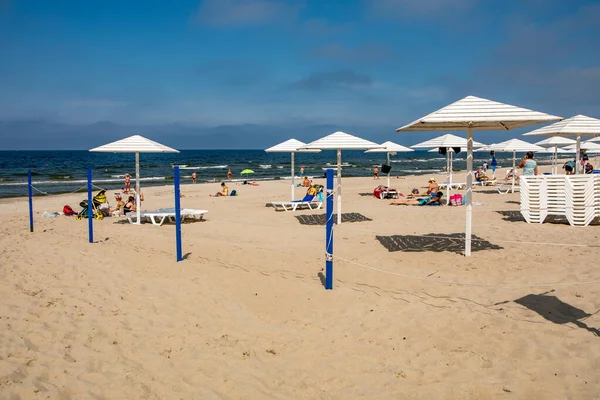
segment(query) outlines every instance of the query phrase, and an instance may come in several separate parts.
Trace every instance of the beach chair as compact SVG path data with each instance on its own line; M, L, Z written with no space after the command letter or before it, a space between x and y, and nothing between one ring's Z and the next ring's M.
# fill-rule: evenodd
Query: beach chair
M316 195L307 195L301 200L292 201L284 202L271 202L270 204L274 207L276 211L295 211L300 208L319 209L321 208L323 203L317 199Z
M145 211L141 211L140 216L141 222L147 220L156 226L162 226L166 221L175 222L175 210L171 207L166 209L159 209L153 212ZM205 210L183 209L180 212L181 223L182 222L187 219L195 219L202 220L204 215L209 211ZM125 215L130 223L134 223L137 217L136 213L129 213Z
M474 174L474 180L473 184L475 185L484 186L494 186L496 185L496 181L494 180L490 180L486 181L478 179L477 178L475 172Z
M451 190L456 190L465 189L466 187L466 183L447 183L447 182L439 185L439 189L442 190L448 189L449 188Z

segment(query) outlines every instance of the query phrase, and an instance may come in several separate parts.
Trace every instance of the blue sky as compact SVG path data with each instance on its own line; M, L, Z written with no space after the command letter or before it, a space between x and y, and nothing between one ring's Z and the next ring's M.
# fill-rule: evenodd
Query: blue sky
M245 124L339 124L397 127L469 94L569 117L580 113L600 118L600 1L516 0L266 0L90 1L0 0L0 120L32 119L72 124L86 124L102 121L124 124L154 125L175 123L206 126Z

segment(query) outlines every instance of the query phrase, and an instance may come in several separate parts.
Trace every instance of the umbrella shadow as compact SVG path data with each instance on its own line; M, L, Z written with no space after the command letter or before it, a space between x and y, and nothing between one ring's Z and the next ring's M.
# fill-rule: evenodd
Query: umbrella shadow
M512 222L526 222L520 211L514 210L508 210L504 211L500 210L502 211L494 211L499 214L504 218L501 218L505 221Z
M398 251L409 252L441 252L446 251L458 254L463 254L465 245L465 233L443 234L432 233L423 235L403 235L381 236L376 236L376 239L390 252ZM473 252L487 250L498 250L503 249L503 247L493 244L472 234L472 240L471 249Z
M299 215L295 216L302 225L326 225L326 214L319 214L317 215ZM342 223L371 221L373 220L359 213L342 213ZM334 222L337 221L337 217L334 214Z
M590 314L561 300L557 297L553 295L548 295L548 292L540 294L530 294L513 301L537 313L545 319L556 324L564 324L571 323L580 328L588 331L596 336L600 336L600 331L596 328L590 327L582 321L599 312L599 310L592 314Z

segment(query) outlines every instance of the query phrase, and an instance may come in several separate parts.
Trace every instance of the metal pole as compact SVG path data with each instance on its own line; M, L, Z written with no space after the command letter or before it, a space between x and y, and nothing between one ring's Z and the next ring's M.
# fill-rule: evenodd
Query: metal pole
M291 200L294 201L295 199L295 153L291 151Z
M390 159L390 152L387 152L387 164L390 169L388 172L387 177L387 186L389 189L391 184L390 181L391 168Z
M447 205L451 204L450 203L450 193L452 184L452 180L451 161L452 153L449 148L446 149L447 153L447 158L446 171L448 175L447 192Z
M580 174L581 152L581 136L577 136L576 147L576 157L575 174Z
M137 224L141 224L141 201L140 197L141 193L140 185L139 164L139 152L135 152L136 172L136 184L135 188L136 194L136 212L137 216L136 221Z
M89 243L93 243L93 208L92 183L92 171L91 167L88 167L87 176L88 201L87 213L88 221Z
M333 170L329 168L326 172L326 266L325 270L326 274L325 281L325 286L326 290L331 290L333 287L333 238L334 240L333 231L333 211L334 205L333 198L334 194L333 187Z
M176 239L176 261L178 262L182 261L182 254L181 231L181 226L180 193L180 174L179 167L175 165L174 170L174 189L175 203Z
M28 188L29 208L29 218L30 232L34 232L33 216L33 212L32 191L32 181L31 170L28 170Z
M340 224L342 223L342 198L341 194L342 190L341 171L341 150L337 150L337 223Z
M473 171L473 138L471 125L469 123L467 143L467 179L466 202L466 220L465 243L465 256L471 256L471 243L472 221L472 197Z
M516 150L514 150L513 153L513 167L512 180L512 184L511 193L514 193L515 185L516 166Z

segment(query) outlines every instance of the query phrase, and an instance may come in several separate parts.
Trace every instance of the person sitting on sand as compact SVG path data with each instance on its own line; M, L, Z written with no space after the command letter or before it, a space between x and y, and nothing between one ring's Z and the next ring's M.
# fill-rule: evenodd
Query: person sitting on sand
M428 182L428 189L426 193L429 195L429 194L433 193L437 193L439 190L439 186L435 179L436 178L431 177Z
M133 196L129 196L127 203L125 204L123 208L124 214L126 214L130 212L135 212L136 210L135 198Z
M221 191L217 192L214 196L214 197L227 196L229 195L229 189L225 184L223 181L221 184ZM208 195L212 197L214 195Z
M439 192L430 194L432 196L416 199L400 199L392 201L389 205L417 205L421 206L430 205L442 205L441 199L442 201L443 192L439 191Z
M306 175L303 179L302 183L302 187L309 187L313 184L312 183Z

